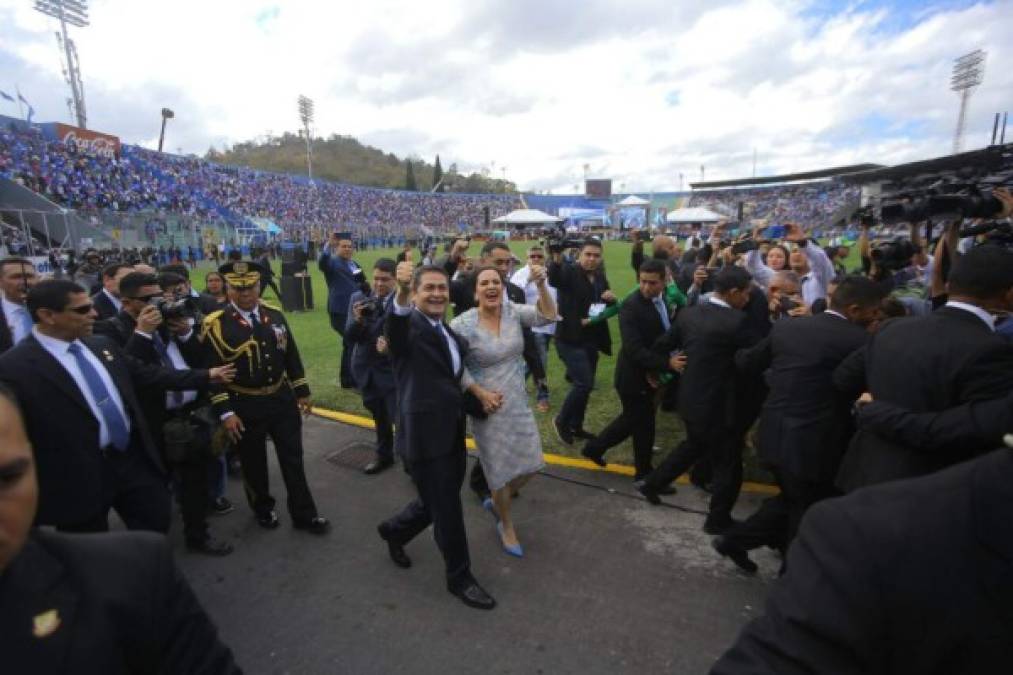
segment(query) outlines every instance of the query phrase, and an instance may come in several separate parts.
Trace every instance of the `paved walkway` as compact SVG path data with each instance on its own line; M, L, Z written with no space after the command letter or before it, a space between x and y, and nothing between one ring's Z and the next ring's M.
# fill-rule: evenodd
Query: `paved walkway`
M305 427L307 473L320 510L335 526L329 537L317 538L290 528L279 474L273 468L272 481L284 526L272 532L259 529L246 506L239 481L230 481L229 494L238 507L234 513L211 521L216 534L235 543L236 552L223 560L180 553L183 568L247 673L463 674L534 673L705 673L749 618L756 615L780 562L768 551L755 556L762 568L758 577L748 578L712 551L699 514L646 504L633 489L629 477L552 466L528 485L514 506L518 530L527 555L519 561L501 552L491 518L464 487L465 515L475 576L500 603L491 613L467 608L445 590L441 557L429 532L419 536L407 549L415 565L406 571L392 565L374 526L413 497L412 485L399 467L372 478L342 464L366 455L372 432L313 417ZM706 510L706 495L691 487L682 487L669 503L691 510ZM761 497L743 494L737 516L749 513Z

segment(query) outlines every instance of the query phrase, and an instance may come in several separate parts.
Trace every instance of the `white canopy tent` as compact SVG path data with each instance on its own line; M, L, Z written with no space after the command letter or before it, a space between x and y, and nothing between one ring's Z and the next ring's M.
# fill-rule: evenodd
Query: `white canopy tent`
M668 213L666 217L667 222L672 223L703 223L718 222L726 219L725 217L708 209L700 207L688 207L674 210Z
M536 209L518 209L492 220L493 223L507 225L531 225L557 223L562 222L563 219L546 213Z
M617 203L617 206L626 207L640 207L649 206L651 202L635 195L630 195Z

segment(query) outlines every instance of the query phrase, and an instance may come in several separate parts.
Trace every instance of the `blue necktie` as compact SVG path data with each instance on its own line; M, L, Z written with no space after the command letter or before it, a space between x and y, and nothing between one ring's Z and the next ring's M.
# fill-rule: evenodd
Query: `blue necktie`
M125 451L129 445L129 433L126 420L117 407L98 372L82 352L82 347L77 343L72 343L68 350L74 357L81 371L89 390L96 402L110 434L111 443L118 451Z
M33 323L30 314L26 308L22 307L19 311L19 315L22 326L22 331L21 340L31 334Z
M162 339L159 333L155 331L152 336L153 343L156 350L159 354L163 362L167 368L175 370L175 366L168 352L166 343ZM170 391L169 394L175 406L181 405L184 397L183 393L179 391Z
M660 297L656 297L654 303L661 317L662 323L665 330L668 331L671 325L667 310L663 301Z

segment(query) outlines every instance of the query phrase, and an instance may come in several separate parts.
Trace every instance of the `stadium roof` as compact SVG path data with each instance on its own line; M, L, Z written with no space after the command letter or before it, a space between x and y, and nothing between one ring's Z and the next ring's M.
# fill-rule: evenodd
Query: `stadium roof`
M735 187L745 187L786 183L797 181L826 179L860 172L886 168L877 164L866 163L862 164L775 176L754 177L739 179L718 181L694 182L690 183L691 188L695 190Z
M1005 153L1013 152L1013 144L989 146L985 148L967 152L887 167L881 167L859 171L840 177L846 182L863 184L880 182L905 178L922 174L953 171L970 167L976 167L988 170L997 170L1003 166Z

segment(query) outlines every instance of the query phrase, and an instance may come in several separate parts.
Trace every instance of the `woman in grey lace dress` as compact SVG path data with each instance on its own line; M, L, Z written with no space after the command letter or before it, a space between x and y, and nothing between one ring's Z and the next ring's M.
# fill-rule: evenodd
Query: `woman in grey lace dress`
M523 554L510 514L511 495L544 465L539 432L529 405L524 376L522 327L543 326L555 321L556 307L547 289L545 268L532 267L531 278L538 286L539 294L537 306L512 304L505 296L503 280L496 268L484 267L476 271L476 307L454 318L451 328L469 342L469 349L465 359L464 384L479 398L488 414L486 419L472 418L472 429L485 475L492 493L492 504L487 506L497 517L497 528L505 551L520 558Z

